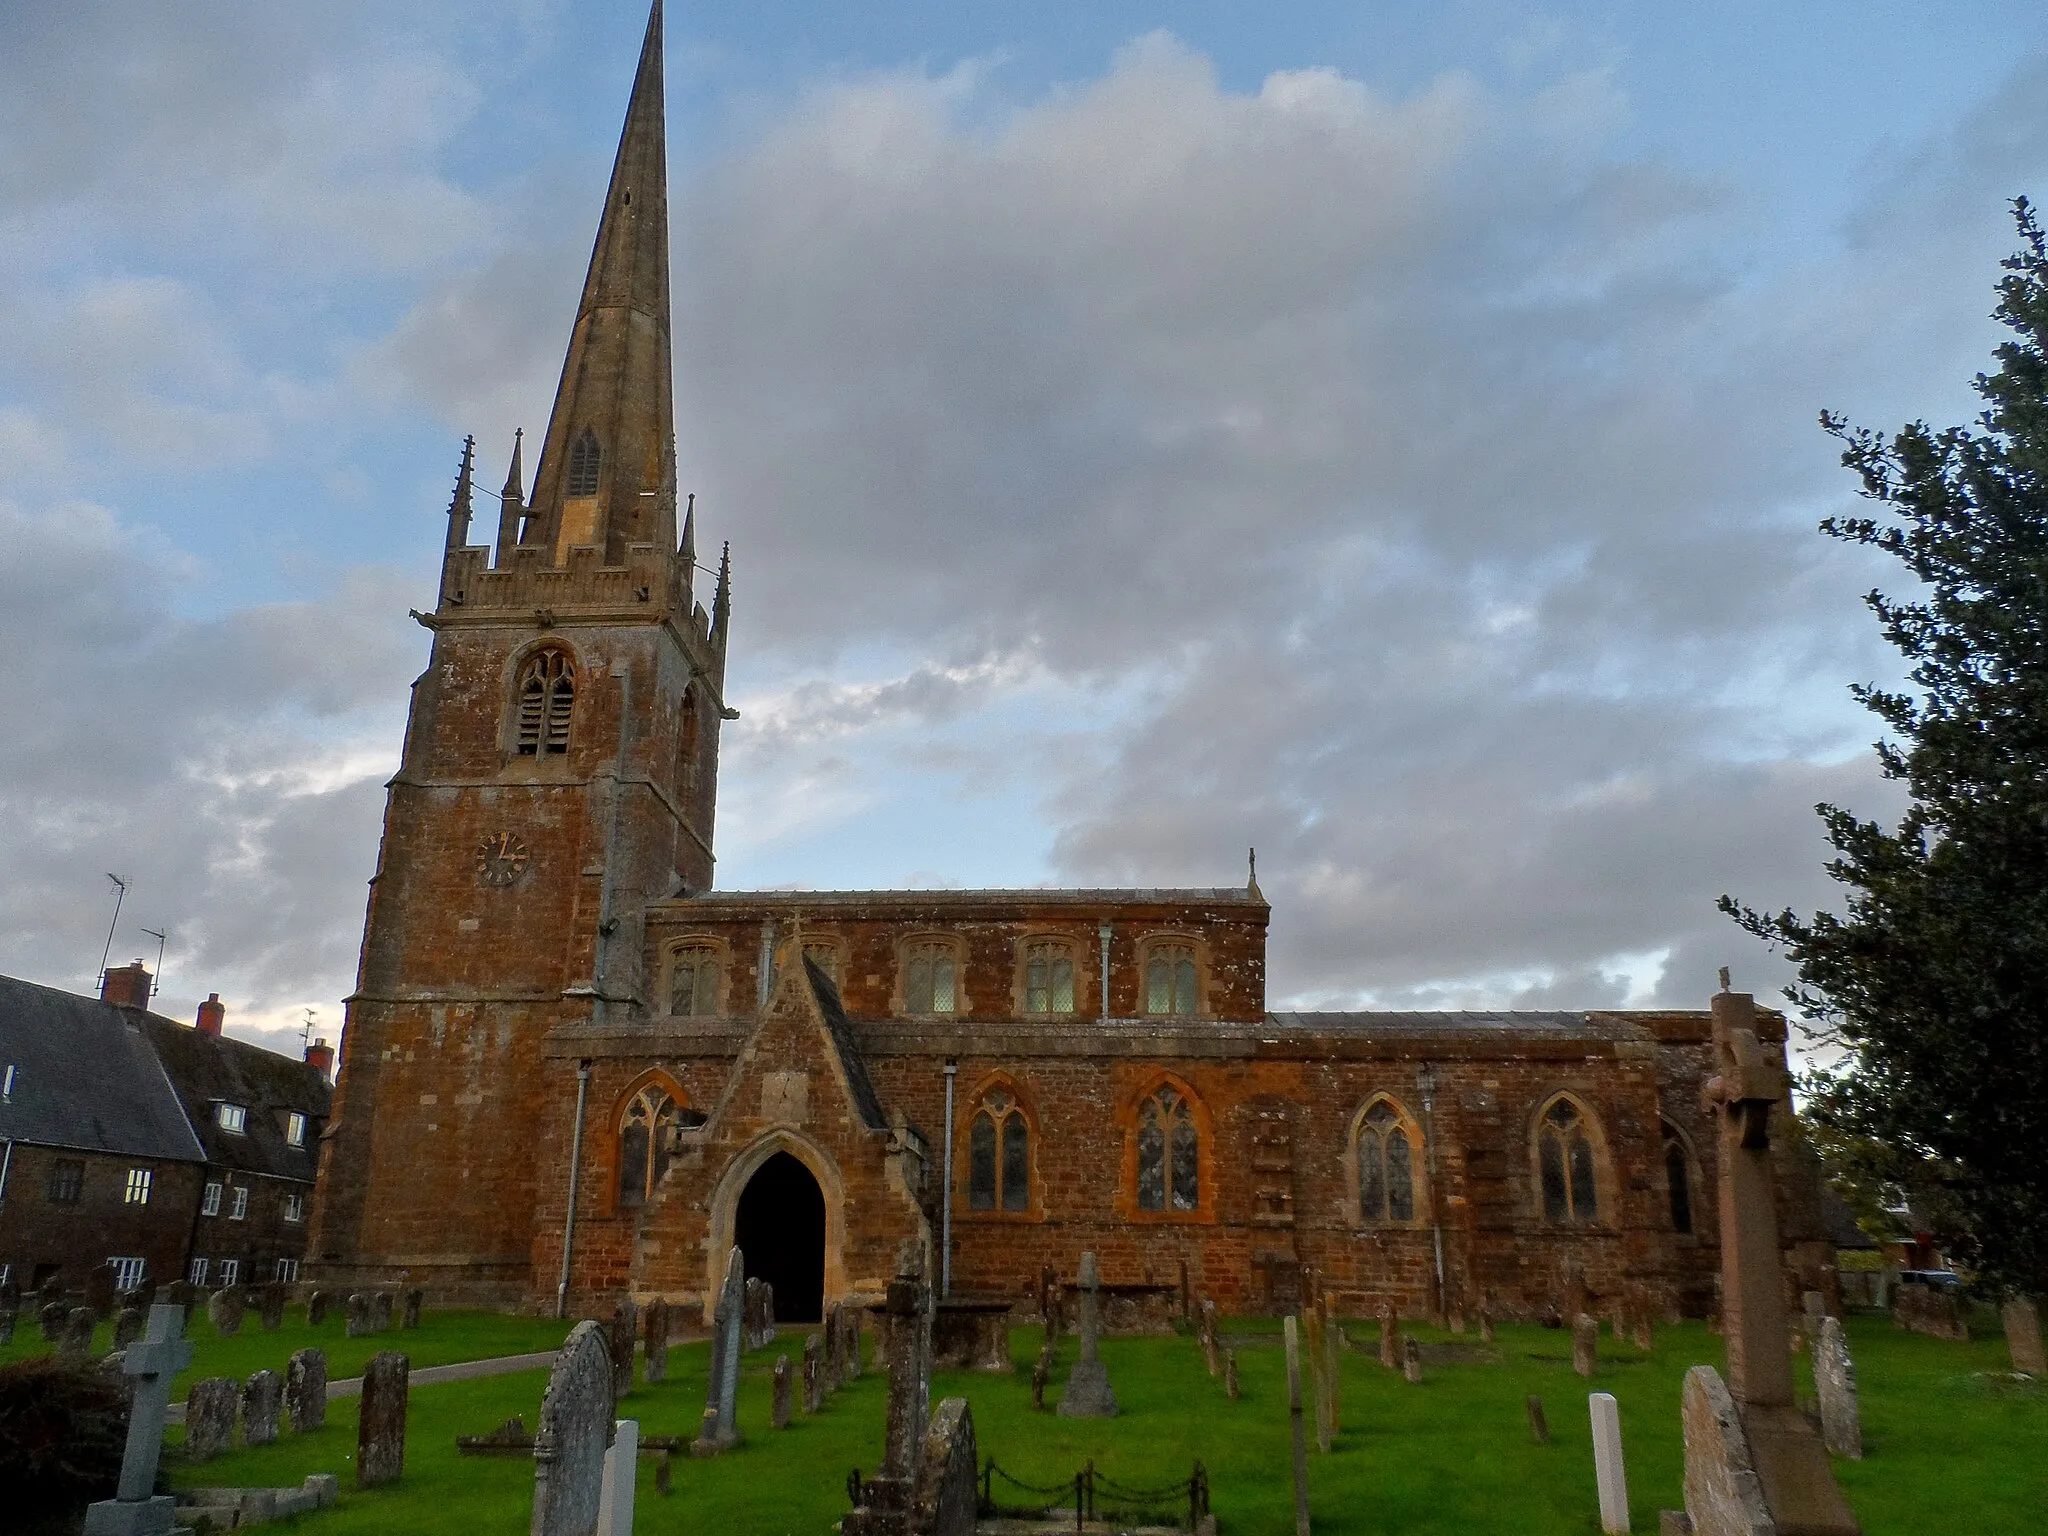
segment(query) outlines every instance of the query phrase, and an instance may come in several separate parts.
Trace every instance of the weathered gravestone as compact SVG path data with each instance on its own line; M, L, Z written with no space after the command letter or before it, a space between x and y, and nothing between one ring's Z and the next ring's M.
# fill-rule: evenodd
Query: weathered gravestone
M1547 1422L1547 1416L1542 1398L1538 1395L1531 1394L1526 1397L1525 1408L1532 1441L1539 1446L1550 1444L1550 1435Z
M805 1337L802 1353L802 1372L804 1392L804 1409L807 1414L816 1414L822 1410L824 1397L820 1341L816 1333Z
M1815 1343L1812 1365L1819 1402L1824 1444L1832 1454L1851 1459L1863 1459L1863 1451L1856 1372L1839 1320L1823 1316Z
M18 1324L19 1310L0 1308L0 1346L11 1344Z
M666 1380L668 1364L670 1324L668 1303L657 1297L644 1309L642 1318L644 1355L643 1374L645 1382L652 1384Z
M1031 1380L1032 1405L1035 1410L1044 1410L1044 1393L1049 1382L1054 1360L1055 1341L1048 1337L1043 1340L1040 1352L1035 1360Z
M1217 1310L1214 1300L1204 1298L1200 1304L1199 1313L1199 1332L1206 1368L1213 1379L1220 1374L1221 1365Z
M557 1355L542 1403L534 1445L535 1481L530 1536L596 1536L606 1450L613 1437L615 1401L610 1343L600 1323L579 1322Z
M1726 1383L1711 1367L1695 1366L1687 1374L1682 1405L1685 1451L1685 1512L1698 1536L1752 1536L1759 1531L1794 1530L1805 1536L1856 1536L1860 1529L1835 1480L1824 1442L1795 1403L1770 1131L1770 1112L1787 1097L1783 1066L1759 1038L1753 998L1727 990L1725 978L1712 1003L1715 1073L1702 1092L1703 1105L1718 1121L1718 1166L1722 1264L1722 1307L1728 1375Z
M821 1367L824 1379L824 1390L828 1395L837 1391L843 1382L844 1321L842 1304L835 1302L825 1309L822 1328L823 1342Z
M84 1536L168 1536L174 1526L175 1498L154 1493L172 1379L191 1362L192 1346L183 1337L182 1308L168 1304L152 1307L147 1334L123 1353L122 1369L133 1383L127 1440L115 1499L95 1502L85 1511Z
M1595 1463L1597 1492L1604 1536L1629 1536L1631 1524L1617 1399L1611 1393L1597 1392L1588 1395Z
M1115 1417L1118 1411L1117 1401L1099 1352L1100 1319L1099 1304L1099 1276L1094 1252L1083 1253L1079 1266L1080 1357L1071 1371L1056 1412L1063 1417L1098 1418Z
M1497 1337L1495 1321L1490 1306L1482 1305L1479 1314L1479 1335L1483 1343L1494 1343Z
M229 1286L215 1292L208 1300L208 1318L221 1337L232 1337L238 1334L245 1313L245 1294L241 1286Z
M277 1331L283 1320L288 1294L286 1285L278 1282L272 1282L259 1288L257 1292L260 1326L265 1333Z
M1314 1434L1319 1453L1328 1454L1332 1447L1334 1430L1327 1384L1323 1318L1316 1306L1305 1308L1301 1318L1304 1350L1309 1368L1309 1385L1313 1407Z
M308 1296L307 1309L307 1321L310 1327L323 1324L330 1304L330 1299L326 1290L315 1290Z
M67 1357L84 1358L90 1355L96 1323L95 1314L89 1306L74 1307L68 1312L60 1344L60 1352Z
M612 1371L612 1380L615 1399L622 1400L633 1385L636 1336L639 1323L638 1308L629 1295L616 1303L606 1331Z
M1573 1340L1572 1361L1575 1372L1586 1378L1592 1377L1597 1370L1599 1328L1596 1320L1582 1313L1573 1323Z
M114 1312L118 1288L116 1276L111 1264L101 1263L87 1271L84 1286L84 1305L92 1312L95 1322L107 1320Z
M1403 1340L1402 1364L1404 1377L1411 1384L1420 1384L1423 1380L1423 1364L1418 1340L1411 1336Z
M861 1308L849 1305L845 1310L846 1342L843 1358L844 1379L851 1380L858 1379L862 1373L862 1331Z
M200 1296L200 1289L189 1281L179 1280L165 1288L162 1298L166 1303L180 1306L184 1327L189 1330Z
M61 1299L43 1302L38 1309L37 1316L43 1339L47 1342L58 1342L63 1336L70 1309Z
M240 1400L240 1382L233 1378L209 1378L196 1383L188 1391L185 1407L185 1444L187 1460L197 1463L208 1461L230 1448Z
M243 1387L241 1397L242 1441L246 1447L273 1443L278 1436L281 1389L280 1377L273 1371L265 1369L253 1373Z
M613 1425L614 1441L604 1454L597 1526L598 1536L632 1536L639 1433L638 1421L620 1420Z
M1234 1349L1224 1351L1224 1383L1227 1397L1231 1400L1239 1400L1240 1394L1236 1354Z
M1401 1365L1398 1330L1394 1312L1390 1304L1382 1303L1378 1310L1377 1318L1379 1327L1379 1359L1382 1366L1391 1369L1398 1369Z
M882 1304L881 1351L889 1379L882 1466L875 1477L861 1484L861 1503L842 1521L842 1536L907 1536L924 1435L928 1423L932 1340L932 1295L924 1282L919 1256L907 1250Z
M118 1351L125 1350L141 1336L145 1325L145 1315L140 1307L128 1306L121 1309L115 1317L112 1348Z
M2048 1375L2048 1354L2044 1354L2042 1326L2037 1302L2032 1297L2013 1297L2002 1304L2001 1313L2011 1364L2014 1371L2036 1376Z
M306 1433L324 1426L327 1395L327 1365L324 1351L317 1348L306 1348L295 1352L290 1358L285 1379L284 1398L287 1415L293 1434Z
M793 1391L793 1372L787 1355L779 1355L772 1370L772 1400L771 1423L773 1428L780 1429L787 1428L791 1418Z
M371 1295L371 1322L372 1330L379 1333L389 1331L393 1324L394 1302L393 1294L387 1290L380 1290Z
M401 1327L405 1329L417 1329L420 1324L424 1298L423 1288L415 1286L408 1288L403 1292L401 1306Z
M968 1401L962 1397L943 1400L931 1417L924 1439L908 1527L915 1536L974 1536L977 1526L980 1485L977 1441Z
M1967 1325L1954 1294L1921 1284L1900 1284L1896 1290L1893 1303L1893 1319L1896 1326L1928 1336L1960 1342L1968 1340Z
M1291 1439L1293 1501L1295 1536L1310 1536L1310 1514L1306 1441L1303 1404L1303 1389L1296 1318L1290 1314L1283 1321L1283 1329Z
M726 1275L714 1312L713 1331L706 1405L698 1438L691 1444L694 1456L715 1455L740 1443L736 1419L736 1392L743 1346L745 1295L744 1257L737 1245L730 1250Z
M398 1481L403 1474L409 1378L409 1357L399 1351L383 1351L374 1356L365 1368L362 1381L357 1460L357 1487L369 1488Z

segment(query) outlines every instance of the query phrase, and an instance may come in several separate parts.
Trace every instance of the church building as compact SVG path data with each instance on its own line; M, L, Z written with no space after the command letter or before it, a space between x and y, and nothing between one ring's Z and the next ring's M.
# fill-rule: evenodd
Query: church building
M679 502L673 436L661 10L656 0L530 498L516 443L495 529L472 527L473 457L466 447L451 509L428 667L415 684L401 765L392 780L313 1217L307 1277L330 1288L419 1284L440 1301L590 1314L625 1294L707 1306L736 1242L788 1320L881 1292L910 1242L953 1297L1034 1304L1045 1268L1068 1280L1091 1249L1109 1286L1213 1298L1226 1314L1289 1309L1312 1286L1354 1313L1554 1315L1567 1295L1662 1316L1711 1310L1718 1262L1713 1127L1699 1100L1711 1059L1708 1012L1269 1012L1265 956L1270 909L1255 880L1231 888L738 892L716 888L713 819L733 595L726 554L704 604L694 509ZM1787 1265L1814 1286L1831 1273L1816 1180L1804 1165L1785 1169Z

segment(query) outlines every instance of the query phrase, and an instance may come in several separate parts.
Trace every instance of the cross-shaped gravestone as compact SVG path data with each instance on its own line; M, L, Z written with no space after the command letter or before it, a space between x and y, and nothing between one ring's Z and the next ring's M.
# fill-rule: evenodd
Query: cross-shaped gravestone
M146 1335L125 1350L123 1372L136 1379L127 1442L115 1500L98 1501L88 1507L84 1530L87 1536L151 1536L173 1530L174 1498L153 1494L173 1378L192 1361L193 1345L182 1337L184 1320L181 1306L165 1304L152 1307Z

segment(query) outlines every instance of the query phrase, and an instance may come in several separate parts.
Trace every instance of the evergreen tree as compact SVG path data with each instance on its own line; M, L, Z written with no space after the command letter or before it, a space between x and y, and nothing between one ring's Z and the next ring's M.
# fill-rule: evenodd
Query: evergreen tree
M1859 686L1851 691L1890 728L1877 750L1883 774L1907 786L1911 804L1894 831L1828 804L1817 807L1836 855L1826 868L1844 888L1845 915L1758 912L1723 896L1721 908L1795 960L1801 981L1787 994L1844 1054L1808 1101L1816 1118L1932 1173L1942 1189L1940 1237L1990 1291L2048 1292L2048 244L2031 205L2013 204L2023 248L2005 261L1995 316L2013 335L1996 349L1997 371L1974 380L1985 407L1974 426L1935 431L1917 422L1888 438L1822 415L1877 515L1826 519L1821 532L1894 555L1921 585L1906 599L1874 591L1865 598L1888 638L1910 661L1911 692Z

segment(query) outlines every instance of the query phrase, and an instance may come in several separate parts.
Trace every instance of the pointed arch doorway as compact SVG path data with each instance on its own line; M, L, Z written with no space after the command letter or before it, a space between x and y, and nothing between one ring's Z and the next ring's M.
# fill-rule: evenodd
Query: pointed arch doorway
M805 1164L785 1150L768 1157L749 1179L738 1200L734 1217L734 1242L743 1252L746 1276L765 1280L773 1287L775 1311L778 1322L816 1322L822 1319L826 1238L826 1204L817 1179Z

